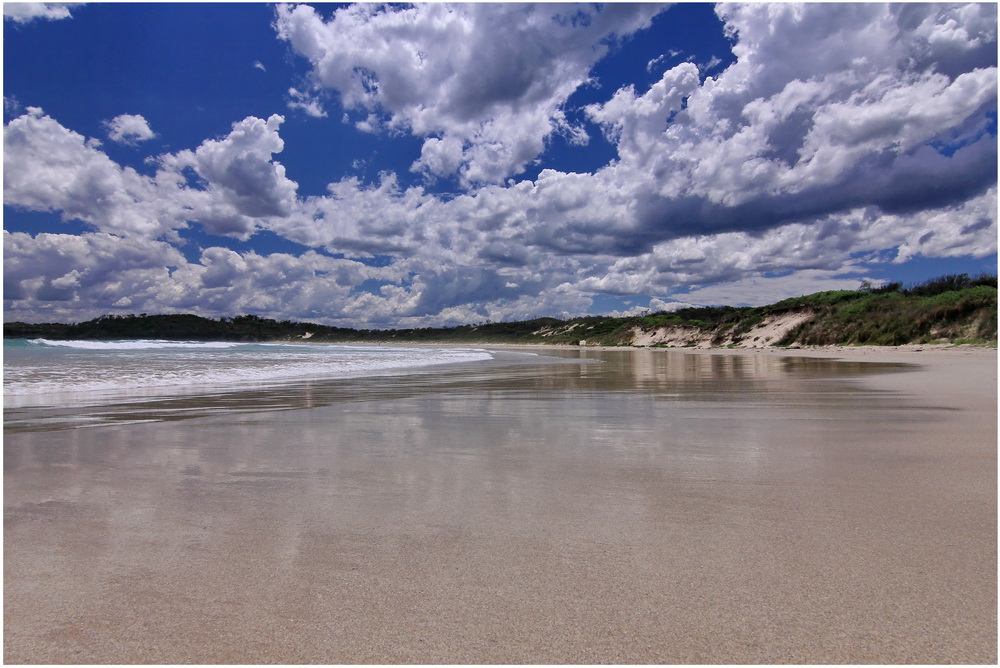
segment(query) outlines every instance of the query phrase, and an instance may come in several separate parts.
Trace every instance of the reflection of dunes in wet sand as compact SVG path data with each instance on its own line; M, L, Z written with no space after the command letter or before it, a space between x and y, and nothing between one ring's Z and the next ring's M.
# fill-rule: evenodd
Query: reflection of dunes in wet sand
M575 349L550 353L599 363L530 365L498 363L490 369L388 378L357 384L305 384L269 401L293 410L254 411L261 394L184 400L218 402L215 416L125 426L8 433L5 439L5 660L9 663L354 663L786 663L996 663L996 351L611 351ZM168 416L173 398L157 408Z

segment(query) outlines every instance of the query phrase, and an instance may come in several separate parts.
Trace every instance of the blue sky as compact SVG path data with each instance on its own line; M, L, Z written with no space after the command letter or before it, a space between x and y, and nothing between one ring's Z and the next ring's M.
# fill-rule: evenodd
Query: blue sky
M869 4L473 5L73 4L4 4L4 320L77 322L108 313L194 313L213 317L246 314L357 327L419 326L669 309L689 304L760 304L827 289L855 288L864 279L913 282L948 273L996 273L997 5Z

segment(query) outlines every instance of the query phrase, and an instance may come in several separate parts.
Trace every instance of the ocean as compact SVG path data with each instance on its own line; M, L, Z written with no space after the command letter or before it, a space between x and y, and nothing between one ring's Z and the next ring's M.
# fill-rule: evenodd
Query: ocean
M733 403L772 406L774 385L815 375L825 377L889 371L881 365L772 357L690 356L641 350L629 355L606 355L587 349L528 351L521 350L402 345L396 346L174 341L163 340L61 341L38 338L4 340L4 433L58 430L184 420L225 415L308 409L334 404L395 399L424 393L441 394L474 386L487 396L528 396L539 402L550 395L545 380L555 373L584 397L655 395L671 403L702 404L710 411ZM628 383L607 385L603 376L620 373L606 367L627 363ZM837 402L842 395L833 392L826 401Z
M476 364L494 359L494 355L482 349L421 347L176 341L156 340L102 341L61 341L42 339L10 339L4 341L3 389L6 428L38 418L37 410L70 411L58 418L47 414L43 419L70 426L82 426L80 409L97 406L115 406L120 410L139 405L170 398L222 396L254 390L270 390L296 383L364 378L414 372L458 364ZM106 418L88 422L107 424Z

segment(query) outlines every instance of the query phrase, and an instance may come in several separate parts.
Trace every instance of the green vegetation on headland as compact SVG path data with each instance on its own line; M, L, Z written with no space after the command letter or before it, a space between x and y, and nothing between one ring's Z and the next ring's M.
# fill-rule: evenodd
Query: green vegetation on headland
M192 315L109 315L77 324L29 324L20 322L4 323L4 338L92 339L158 339L262 342L296 340L344 343L464 343L676 346L680 347L707 346L897 345L939 343L971 343L997 345L997 277L985 275L974 278L962 274L943 277L905 288L898 283L877 287L863 284L858 290L826 291L758 307L692 307L628 317L587 316L566 320L551 318L439 328L379 330L341 328L309 323L272 320L249 315L214 320Z

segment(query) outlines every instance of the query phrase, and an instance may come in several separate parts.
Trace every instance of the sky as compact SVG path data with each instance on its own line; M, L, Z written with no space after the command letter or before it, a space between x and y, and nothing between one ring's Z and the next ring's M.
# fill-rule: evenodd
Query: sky
M857 288L863 280L909 284L950 273L997 273L997 4L532 4L300 5L242 3L4 3L4 320L74 323L107 314L193 313L211 318L244 314L357 328L441 326L593 314L625 315L697 305L758 305L824 290Z

